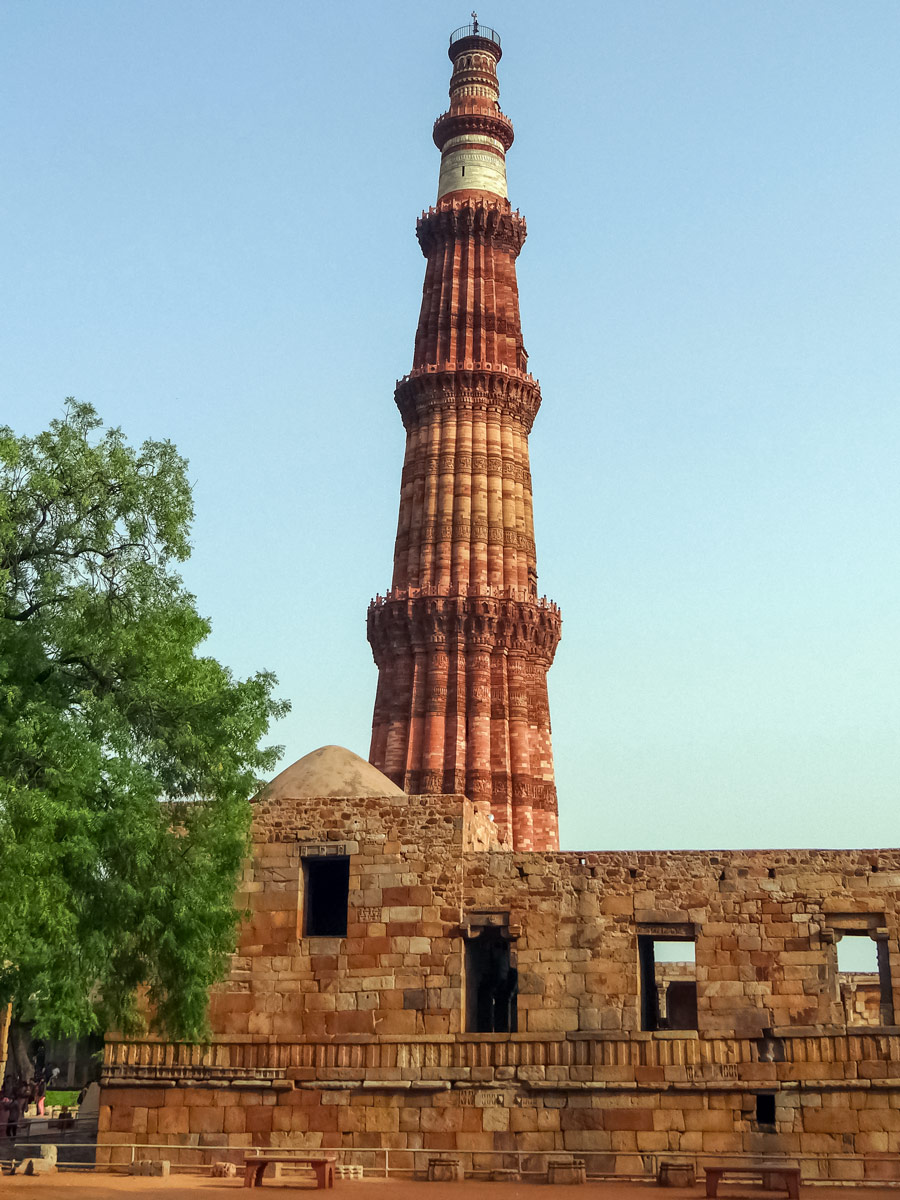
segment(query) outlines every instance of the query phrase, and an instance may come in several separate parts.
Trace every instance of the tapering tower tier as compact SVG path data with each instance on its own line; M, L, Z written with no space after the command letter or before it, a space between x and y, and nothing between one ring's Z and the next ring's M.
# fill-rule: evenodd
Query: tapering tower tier
M417 236L427 264L411 373L397 384L395 397L407 435L391 590L370 604L367 633L379 671L370 761L408 793L464 793L474 800L488 800L496 823L509 831L515 849L557 849L558 831L546 677L561 633L558 607L538 595L528 438L541 398L538 383L529 373L521 332L515 263L525 238L525 221L507 200L505 155L513 140L512 122L499 110L496 68L501 54L498 35L477 23L451 36L451 108L435 122L434 139L442 154L437 204L418 219Z

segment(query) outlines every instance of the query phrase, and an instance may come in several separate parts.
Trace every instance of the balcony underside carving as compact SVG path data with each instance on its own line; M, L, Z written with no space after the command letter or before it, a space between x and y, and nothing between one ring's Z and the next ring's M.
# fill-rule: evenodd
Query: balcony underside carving
M448 139L466 134L483 134L496 139L502 144L505 151L509 150L514 140L514 133L511 120L497 108L493 111L485 111L491 101L484 102L474 99L464 100L453 109L441 115L435 122L433 130L433 140L438 148L442 150ZM482 82L476 78L473 82Z
M434 649L455 646L466 648L477 644L487 650L500 649L535 656L548 667L552 662L561 633L561 619L558 609L536 603L486 596L440 596L429 594L395 599L379 598L370 605L368 616L368 633L376 665L387 665L397 653L427 646Z
M518 256L527 235L526 221L517 210L511 210L508 201L499 199L493 201L468 198L464 200L446 200L424 212L417 221L416 232L422 251L426 258L438 247L449 241L478 235L512 251L514 257Z
M524 373L472 362L465 362L454 365L423 368L403 378L396 384L395 401L408 432L417 422L436 412L448 410L493 413L509 417L521 425L526 433L530 432L541 402L540 388L536 380Z

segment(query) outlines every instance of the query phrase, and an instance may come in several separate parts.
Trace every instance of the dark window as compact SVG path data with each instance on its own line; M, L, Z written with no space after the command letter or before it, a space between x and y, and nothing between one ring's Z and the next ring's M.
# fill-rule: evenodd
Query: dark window
M756 1096L756 1120L759 1125L767 1125L774 1126L776 1120L775 1093L758 1093Z
M683 937L658 938L650 935L638 935L641 1005L641 1028L648 1031L667 1030L697 1030L697 993L694 941Z
M479 1033L505 1033L517 1031L517 972L511 963L510 943L501 936L497 930L488 928L466 942L467 1031Z
M309 937L321 936L346 937L349 888L349 857L325 857L303 859L304 883L304 914L303 933Z

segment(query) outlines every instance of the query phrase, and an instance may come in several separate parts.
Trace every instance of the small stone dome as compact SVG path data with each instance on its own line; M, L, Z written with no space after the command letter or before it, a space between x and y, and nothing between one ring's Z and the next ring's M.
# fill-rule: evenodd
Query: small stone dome
M258 798L270 801L323 797L328 798L351 798L404 796L404 792L385 775L361 757L341 746L329 745L310 752L289 766L273 779L260 793Z

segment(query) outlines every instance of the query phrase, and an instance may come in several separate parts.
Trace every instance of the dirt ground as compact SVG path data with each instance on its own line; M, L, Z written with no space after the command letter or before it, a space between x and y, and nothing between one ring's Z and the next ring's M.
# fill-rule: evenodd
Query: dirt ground
M243 1184L242 1178L223 1180L177 1176L164 1180L140 1177L121 1176L87 1172L63 1172L50 1179L20 1176L4 1176L0 1182L0 1196L18 1198L33 1197L37 1200L120 1200L127 1195L143 1198L161 1197L165 1200L213 1200L241 1191ZM429 1200L517 1200L526 1194L538 1200L539 1194L549 1185L538 1183L498 1183L467 1180L463 1183L434 1183L374 1179L361 1181L336 1181L336 1190L346 1194L344 1200ZM642 1200L650 1200L647 1190L656 1186L651 1183L618 1183L610 1181L574 1186L553 1186L553 1200ZM813 1200L850 1200L851 1194L864 1195L865 1200L898 1200L900 1191L891 1187L851 1186L804 1188L805 1194ZM752 1185L722 1185L719 1191L722 1200L776 1200L783 1192L769 1192ZM668 1188L660 1194L666 1200L702 1200L704 1193L702 1183L692 1189ZM313 1187L313 1183L266 1181L264 1189L296 1192Z

